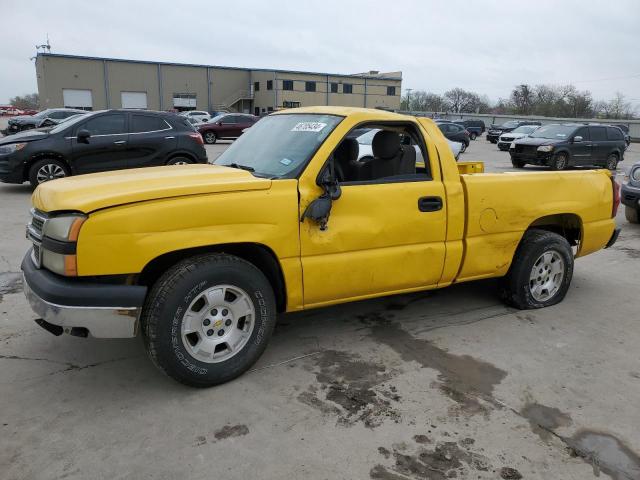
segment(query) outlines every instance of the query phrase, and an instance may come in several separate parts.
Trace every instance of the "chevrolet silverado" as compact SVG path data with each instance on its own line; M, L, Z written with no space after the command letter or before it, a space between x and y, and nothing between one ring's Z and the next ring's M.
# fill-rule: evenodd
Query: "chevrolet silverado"
M225 382L245 372L263 353L279 314L380 296L446 287L450 284L499 277L501 294L507 303L521 310L555 305L565 297L572 277L574 259L614 244L618 233L614 220L620 193L608 170L483 174L483 163L458 163L434 121L377 110L337 107L311 107L279 111L260 120L210 165L179 165L83 175L44 183L35 190L27 234L33 245L22 262L25 292L40 325L52 333L105 338L142 336L150 357L162 371L181 382L200 388ZM358 143L351 132L374 130L371 157L358 160Z

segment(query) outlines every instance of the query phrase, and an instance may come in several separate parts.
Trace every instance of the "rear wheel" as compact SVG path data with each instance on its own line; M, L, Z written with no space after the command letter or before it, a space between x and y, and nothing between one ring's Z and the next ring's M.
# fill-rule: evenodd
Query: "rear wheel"
M217 140L217 136L215 132L208 131L203 135L204 141L208 144L215 144Z
M29 181L34 188L40 184L48 181L66 177L70 175L70 171L68 167L64 162L54 159L44 159L34 163L29 170Z
M559 171L566 169L568 165L568 157L566 153L560 152L554 156L551 162L551 169Z
M533 229L526 232L517 250L508 274L502 279L502 296L505 302L519 309L532 309L545 307L559 303L565 297L571 282L573 271L573 253L569 244L565 238L555 233L542 230Z
M607 157L606 168L612 171L613 171L617 170L618 158L618 157L614 152Z
M639 219L640 215L640 208L634 208L629 206L625 206L625 216L628 222L635 224L636 224L640 223Z
M476 140L477 136L478 135L474 132L471 132L470 135L470 139L472 140Z
M167 375L182 383L196 387L207 387L226 382L242 374L253 365L263 352L272 333L276 320L276 306L272 288L263 273L253 265L240 258L225 254L205 254L192 257L179 263L167 271L153 286L145 304L141 321L146 349L154 364Z

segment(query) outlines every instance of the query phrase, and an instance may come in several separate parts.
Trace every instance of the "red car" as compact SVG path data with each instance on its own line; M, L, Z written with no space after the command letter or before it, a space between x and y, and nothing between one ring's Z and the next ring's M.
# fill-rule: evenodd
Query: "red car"
M214 144L219 139L234 139L239 137L244 129L251 127L260 118L253 115L236 113L224 113L213 118L209 121L198 125L197 129L200 133L207 144Z

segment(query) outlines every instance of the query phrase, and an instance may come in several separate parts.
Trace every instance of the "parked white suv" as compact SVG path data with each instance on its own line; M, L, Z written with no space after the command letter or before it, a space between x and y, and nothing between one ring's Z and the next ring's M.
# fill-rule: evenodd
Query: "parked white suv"
M195 111L190 111L182 112L181 115L186 117L192 124L196 125L205 122L210 121L211 117L209 113L205 111L197 111L193 110Z

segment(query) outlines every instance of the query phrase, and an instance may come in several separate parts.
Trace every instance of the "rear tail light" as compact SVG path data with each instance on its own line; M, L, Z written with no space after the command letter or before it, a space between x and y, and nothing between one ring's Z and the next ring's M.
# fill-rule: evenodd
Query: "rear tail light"
M204 142L201 134L197 132L193 132L195 133L189 133L189 137L193 138L198 144L203 145L204 145Z
M620 194L620 187L616 180L614 176L611 177L613 192L612 219L616 216L618 208L620 204L621 199Z

